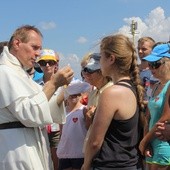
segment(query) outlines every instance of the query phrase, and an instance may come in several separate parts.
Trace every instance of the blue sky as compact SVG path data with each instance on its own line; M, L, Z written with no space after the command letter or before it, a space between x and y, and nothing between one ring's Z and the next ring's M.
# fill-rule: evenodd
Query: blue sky
M96 45L100 40L100 39L106 35L119 32L132 36L129 32L132 19L138 22L138 30L135 38L136 40L142 36L152 36L157 41L168 41L170 33L170 0L33 0L26 1L22 0L6 0L1 2L0 19L0 41L8 40L15 29L19 26L26 24L35 25L40 29L44 36L43 43L43 47L53 49L61 55L62 66L70 62L78 77L79 76L80 64L81 58L88 52L96 50Z

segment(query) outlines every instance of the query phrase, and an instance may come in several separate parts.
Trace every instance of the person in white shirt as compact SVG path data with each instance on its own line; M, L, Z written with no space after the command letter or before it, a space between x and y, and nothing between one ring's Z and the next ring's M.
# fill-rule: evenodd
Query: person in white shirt
M56 113L57 109L56 100L50 100L56 90L61 86L70 82L73 77L73 71L69 66L62 68L47 82L43 88L35 82L32 79L26 71L29 68L33 67L37 57L40 55L40 51L42 47L42 34L36 27L28 25L24 25L15 30L9 41L8 46L5 46L0 58L0 75L1 79L0 88L0 169L3 170L49 170L53 169L49 154L49 149L47 143L45 125L58 121L58 117Z
M64 100L63 87L61 87L57 89L57 90L53 95L54 98L58 97L57 98L56 106L57 104L59 108L58 111L58 116L62 118L60 122L50 124L46 126L48 134L50 146L51 154L52 159L54 167L54 170L58 170L58 158L56 152L57 148L60 138L60 125L64 124L66 120L65 107ZM37 61L43 73L43 76L35 81L39 84L43 86L44 86L46 82L48 82L57 71L58 71L59 67L59 57L57 53L55 53L55 51L51 49L42 49L40 53L40 55Z
M89 91L91 88L90 84L83 82L78 79L74 79L65 89L64 94L66 100L67 105L67 109L66 123L63 125L61 137L57 150L57 154L59 158L59 169L62 170L70 170L74 169L78 170L80 169L82 165L84 160L83 147L85 137L87 132L86 123L86 116L83 110L87 107L81 103L82 93Z

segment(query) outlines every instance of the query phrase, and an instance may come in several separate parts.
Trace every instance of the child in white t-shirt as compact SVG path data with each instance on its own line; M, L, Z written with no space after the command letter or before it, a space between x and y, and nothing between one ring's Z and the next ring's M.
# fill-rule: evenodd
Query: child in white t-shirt
M57 152L57 154L59 158L59 168L60 170L69 169L81 169L81 167L84 161L84 156L82 150L84 142L85 137L87 132L85 118L85 116L83 110L87 107L81 103L82 95L81 96L82 93L87 91L90 89L90 85L88 83L80 81L81 80L75 79L77 80L74 80L67 86L65 90L66 106L67 113L66 118L66 123L63 125L61 137L58 147Z

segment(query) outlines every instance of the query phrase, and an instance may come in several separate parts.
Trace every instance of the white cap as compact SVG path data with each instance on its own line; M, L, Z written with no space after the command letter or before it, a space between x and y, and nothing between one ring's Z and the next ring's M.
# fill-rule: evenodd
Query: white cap
M71 95L77 94L81 94L81 93L89 91L91 89L91 85L89 83L82 81L78 79L73 79L70 83L65 89L64 94L65 99L66 99Z

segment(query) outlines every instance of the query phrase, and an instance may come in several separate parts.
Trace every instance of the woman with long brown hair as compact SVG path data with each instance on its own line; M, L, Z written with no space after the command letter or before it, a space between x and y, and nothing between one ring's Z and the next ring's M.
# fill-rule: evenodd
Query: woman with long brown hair
M91 168L95 170L101 169L102 170L134 170L138 169L137 165L138 163L139 155L137 147L139 142L140 120L140 113L144 110L143 97L143 89L140 83L139 70L137 63L137 57L135 48L132 42L126 36L122 35L112 35L106 37L102 39L100 47L101 56L100 60L102 75L111 77L114 83L114 85L104 90L99 99L99 101L92 125L90 134L85 150L85 160L82 169L87 170Z

